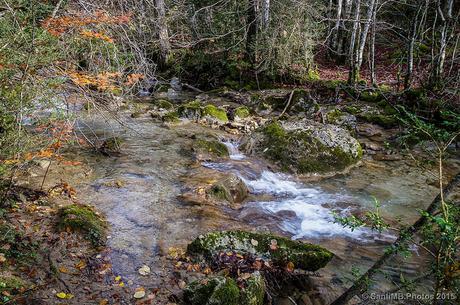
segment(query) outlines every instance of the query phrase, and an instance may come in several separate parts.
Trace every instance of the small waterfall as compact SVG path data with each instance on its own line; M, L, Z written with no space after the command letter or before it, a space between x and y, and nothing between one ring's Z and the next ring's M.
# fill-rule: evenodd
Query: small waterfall
M245 159L246 156L239 151L238 149L238 145L237 145L230 141L223 141L222 143L228 148L230 156L230 159L235 160L241 160Z

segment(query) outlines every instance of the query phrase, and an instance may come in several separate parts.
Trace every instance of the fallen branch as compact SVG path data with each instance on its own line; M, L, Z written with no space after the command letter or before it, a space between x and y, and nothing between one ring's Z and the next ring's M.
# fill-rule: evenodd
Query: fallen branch
M295 89L294 91L293 89L290 95L286 105L284 109L280 115L278 116L281 117L282 117L287 110L291 103L294 93Z
M349 288L338 298L330 305L344 305L355 296L365 293L367 289L367 284L369 281L388 260L410 239L410 237L420 230L427 222L428 218L422 215L413 225L403 230L400 234L395 242L391 246L374 264L369 270L365 273ZM460 186L460 173L457 173L447 186L444 187L442 191L435 198L425 211L426 214L432 215L439 209L441 202L442 196L447 197L456 187Z

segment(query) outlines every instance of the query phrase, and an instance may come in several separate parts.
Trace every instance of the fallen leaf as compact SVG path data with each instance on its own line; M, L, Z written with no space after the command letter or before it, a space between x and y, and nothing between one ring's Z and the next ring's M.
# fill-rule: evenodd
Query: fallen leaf
M145 289L142 287L138 287L140 288L136 288L136 290L134 294L134 298L139 299L143 298L145 295Z
M118 285L118 286L123 287L125 286L124 282L120 282Z
M258 241L254 239L251 239L251 244L254 246L258 246Z
M80 262L75 265L76 268L80 270L84 269L86 267L86 263L82 260L80 260Z
M0 253L0 263L2 263L6 262L7 259L5 257L3 253Z
M62 274L63 273L67 274L70 273L68 269L66 267L62 266L60 268L59 266L59 270Z
M119 282L121 280L121 276L116 276L115 279L116 282Z
M106 305L110 302L106 299L101 299L103 300L99 301L99 305Z
M276 239L272 239L270 243L270 249L273 250L277 250L278 248L277 240Z
M58 293L56 293L56 297L57 297L61 299L70 299L74 297L75 296L69 293L61 292Z
M295 268L294 263L290 262L288 262L286 269L290 272L294 271Z
M138 271L140 275L141 275L145 276L150 274L151 272L151 270L149 266L145 265L143 265Z

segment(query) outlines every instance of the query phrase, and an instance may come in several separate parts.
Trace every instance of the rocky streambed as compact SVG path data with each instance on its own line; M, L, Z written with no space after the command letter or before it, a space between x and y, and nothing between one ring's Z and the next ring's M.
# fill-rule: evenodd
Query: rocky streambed
M292 300L299 304L328 304L349 285L351 276L358 268L364 272L396 236L390 231L379 233L363 228L352 230L334 222L334 215L358 215L373 208L377 199L383 217L392 224L412 222L437 193L435 167L421 169L392 146L396 130L390 113L383 107L333 101L318 104L307 90L278 90L271 92L236 93L224 92L170 97L162 94L151 99L122 104L117 116L103 120L97 111L80 119L78 129L98 146L103 147L104 155L86 151L71 152L72 156L85 162L93 169L90 181L75 182L81 199L93 205L106 216L110 226L107 246L114 274L121 276L131 289L165 287L174 297L163 302L180 302L182 295L189 304L220 304L218 297L233 301L224 304L262 304L269 294L272 304L288 304ZM396 262L384 271L397 279L401 270L410 276L427 261L415 246L411 262ZM297 277L277 287L267 287L264 268L254 268L260 262L270 264ZM391 288L392 283L381 278L375 289ZM229 272L239 262L251 265L235 273ZM151 273L142 275L137 271L143 266L149 266ZM457 160L450 160L451 172L459 167ZM197 268L190 260L202 261ZM117 136L116 145L107 140Z

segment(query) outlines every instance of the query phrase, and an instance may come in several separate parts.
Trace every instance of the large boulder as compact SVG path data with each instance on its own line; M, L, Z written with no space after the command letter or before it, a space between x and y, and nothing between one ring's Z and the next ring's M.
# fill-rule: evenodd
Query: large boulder
M315 271L325 266L332 258L333 254L327 250L319 246L292 240L282 237L270 234L255 233L243 231L222 231L218 232L212 232L205 235L201 235L188 245L187 250L188 254L195 256L200 256L211 261L222 252L232 251L243 254L251 254L266 261L270 261L273 264L282 267L286 267L288 263L294 264L295 268L310 271Z
M311 173L328 174L342 171L358 162L362 156L362 149L358 141L346 130L335 125L318 123L310 120L305 119L300 121L290 122L289 121L283 122L273 121L259 128L250 136L244 139L240 148L250 155L253 154L260 155L278 164L282 170L294 172L300 174L307 174Z
M190 283L189 285L184 288L184 300L191 305L262 305L263 303L265 292L265 286L263 277L259 273L255 273L245 280L244 286L240 289L237 284L236 281L231 278L222 276L214 276Z

